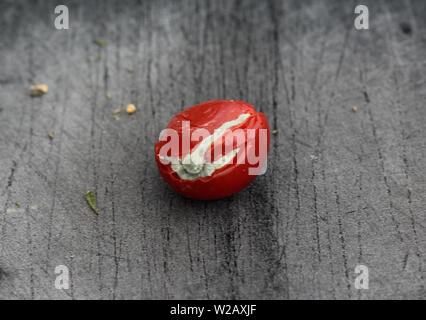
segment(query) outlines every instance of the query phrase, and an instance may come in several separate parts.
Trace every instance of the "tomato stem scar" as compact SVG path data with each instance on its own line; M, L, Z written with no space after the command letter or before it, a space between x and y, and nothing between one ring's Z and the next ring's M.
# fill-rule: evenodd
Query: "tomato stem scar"
M185 156L182 160L170 157L160 156L161 159L168 160L170 161L172 170L178 174L181 179L186 180L194 180L198 178L212 175L216 170L221 168L230 162L239 151L239 147L226 154L219 159L213 162L207 163L204 158L206 153L214 142L222 137L226 132L230 128L243 123L252 115L250 113L240 114L238 118L224 123L217 129L215 129L213 134L202 140L194 149L191 153Z

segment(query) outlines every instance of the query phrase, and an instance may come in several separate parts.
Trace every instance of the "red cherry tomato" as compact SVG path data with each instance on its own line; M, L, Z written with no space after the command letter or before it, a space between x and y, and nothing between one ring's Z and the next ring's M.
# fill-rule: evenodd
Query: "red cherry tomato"
M155 147L155 155L159 170L163 178L174 190L183 195L190 198L205 200L227 197L242 190L261 172L266 163L269 146L269 126L266 116L261 113L257 113L252 105L241 101L225 100L216 100L199 104L184 110L173 117L166 128L162 133Z

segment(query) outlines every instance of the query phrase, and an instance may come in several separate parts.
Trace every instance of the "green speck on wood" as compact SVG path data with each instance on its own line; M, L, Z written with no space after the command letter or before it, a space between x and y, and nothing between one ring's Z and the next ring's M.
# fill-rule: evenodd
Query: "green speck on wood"
M99 215L99 211L97 207L96 195L94 191L90 190L86 192L86 198L88 203L94 212Z
M95 39L93 42L99 46L103 47L106 46L107 43L106 40L102 39Z

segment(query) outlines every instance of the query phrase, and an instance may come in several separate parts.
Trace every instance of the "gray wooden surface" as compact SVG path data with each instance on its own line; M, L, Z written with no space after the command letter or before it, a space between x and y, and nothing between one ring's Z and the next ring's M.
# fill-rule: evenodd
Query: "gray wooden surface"
M217 1L63 1L70 9L70 30L56 30L53 25L55 1L0 1L0 299L150 299L157 298L234 299L339 299L426 298L426 215L426 1L362 1L370 8L370 31L356 31L353 26L355 2L329 1ZM154 160L154 145L161 130L175 113L197 103L217 98L240 99L249 102L268 116L271 126L279 132L272 136L268 172L239 194L223 200L204 202L185 199L173 192L160 178ZM71 289L62 291L54 288L56 265L66 265L71 270ZM369 290L354 289L355 267L359 263L369 267ZM96 217L85 201L85 191L96 189L100 215ZM46 82L50 91L41 98L29 98L28 86ZM116 121L113 110L134 102L138 112L130 116L122 112ZM98 37L108 41L104 48L92 43ZM52 141L48 136L49 130L55 133Z

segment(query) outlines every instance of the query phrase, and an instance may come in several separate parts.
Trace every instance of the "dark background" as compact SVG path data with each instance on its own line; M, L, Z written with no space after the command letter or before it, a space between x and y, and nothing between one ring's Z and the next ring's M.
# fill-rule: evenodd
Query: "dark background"
M306 299L425 298L426 203L426 6L426 1L361 1L370 8L370 30L356 31L353 24L356 1L191 1L0 1L0 298L111 299L189 299ZM154 159L154 143L172 116L186 107L211 99L238 99L247 101L266 114L273 130L267 173L238 194L223 200L204 202L181 198L160 179ZM62 263L70 268L71 288L62 292L54 288L54 268ZM66 4L70 11L70 30L54 29L54 7L59 4ZM370 273L370 290L354 289L355 265L366 264ZM47 83L50 92L39 98L28 97L29 85ZM86 190L96 190L100 215L95 215L85 200ZM129 103L134 103L138 111L129 117L123 109ZM98 37L107 40L105 48L92 43ZM117 121L112 114L119 107L123 108Z

